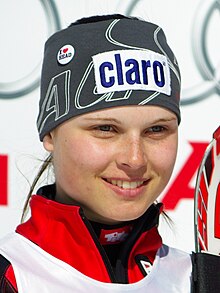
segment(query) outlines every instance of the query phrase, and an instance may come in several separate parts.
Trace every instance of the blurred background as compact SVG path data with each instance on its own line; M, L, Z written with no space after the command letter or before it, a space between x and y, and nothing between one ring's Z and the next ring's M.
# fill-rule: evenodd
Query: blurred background
M196 174L201 158L213 132L220 125L220 53L220 2L211 0L187 0L183 1L167 0L84 0L79 1L71 0L6 0L0 0L0 135L0 238L14 230L20 221L23 205L31 183L38 170L41 161L46 155L39 140L36 125L36 120L38 109L40 72L44 43L48 37L58 29L64 28L77 19L85 16L114 13L136 16L160 25L165 31L168 41L178 60L182 75L182 98L181 102L182 120L179 131L179 148L177 160L173 175L168 186L159 199L164 202L165 209L173 221L171 227L163 219L160 224L160 230L166 244L191 252L194 248L193 207L193 199Z

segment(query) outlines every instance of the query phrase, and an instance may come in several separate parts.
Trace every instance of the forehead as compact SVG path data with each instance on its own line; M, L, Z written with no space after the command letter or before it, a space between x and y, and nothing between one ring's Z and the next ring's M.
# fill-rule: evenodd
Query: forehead
M161 119L162 120L169 120L174 119L178 120L175 114L169 110L159 106L149 105L145 105L141 106L131 106L113 107L101 110L95 111L85 114L79 116L74 119L80 120L105 119L110 119L117 118L118 120L127 121L134 119L137 120L142 120L146 121L157 120Z

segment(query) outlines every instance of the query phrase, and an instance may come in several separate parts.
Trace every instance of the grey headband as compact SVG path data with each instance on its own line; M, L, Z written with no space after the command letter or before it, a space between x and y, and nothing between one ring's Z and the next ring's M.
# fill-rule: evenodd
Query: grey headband
M41 140L49 132L63 122L75 116L94 111L117 106L134 105L155 105L163 107L175 113L180 123L179 97L180 93L180 74L176 58L167 43L163 30L155 24L135 19L113 19L74 25L56 33L48 39L45 45L44 57L41 80L41 93L37 126Z

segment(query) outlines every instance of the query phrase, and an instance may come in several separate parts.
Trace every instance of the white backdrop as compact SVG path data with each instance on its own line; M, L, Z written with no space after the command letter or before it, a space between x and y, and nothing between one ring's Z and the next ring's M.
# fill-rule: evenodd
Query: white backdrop
M167 224L162 221L160 229L166 243L188 251L194 250L193 217L193 190L197 168L206 144L211 139L212 133L220 123L220 41L219 37L220 25L218 1L206 0L187 0L183 1L167 0L84 0L79 1L71 0L30 0L0 0L0 36L1 40L0 53L1 64L0 69L0 237L13 230L19 222L24 201L31 181L36 173L39 165L39 159L43 158L45 154L39 141L35 124L38 108L39 90L38 83L43 52L43 45L48 36L57 29L65 27L78 18L95 14L119 13L137 16L158 24L165 30L169 44L176 54L182 73L182 120L180 128L179 152L175 169L169 185L160 199L163 200L170 216L173 220L174 226L170 228Z

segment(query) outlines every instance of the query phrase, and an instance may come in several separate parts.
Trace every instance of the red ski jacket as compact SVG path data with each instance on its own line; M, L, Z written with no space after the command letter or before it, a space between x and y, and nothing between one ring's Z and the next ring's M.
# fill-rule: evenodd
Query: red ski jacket
M78 206L66 205L58 203L50 198L54 186L47 186L40 189L39 194L33 196L30 203L31 211L31 216L29 220L17 227L16 232L25 237L53 256L63 261L82 273L98 281L112 283L133 283L142 279L147 273L154 260L157 250L161 247L162 243L161 238L157 230L158 220L161 208L161 204L151 206L145 214L137 220L121 225L109 226L90 222L85 216L82 209ZM4 257L0 255L0 292L9 293L17 292L17 287L15 277L12 266L8 260Z

